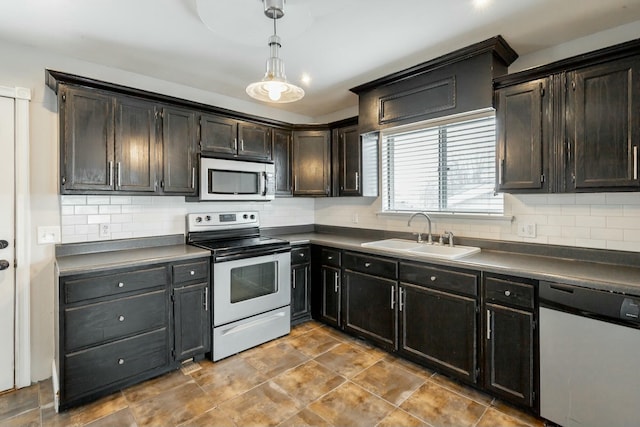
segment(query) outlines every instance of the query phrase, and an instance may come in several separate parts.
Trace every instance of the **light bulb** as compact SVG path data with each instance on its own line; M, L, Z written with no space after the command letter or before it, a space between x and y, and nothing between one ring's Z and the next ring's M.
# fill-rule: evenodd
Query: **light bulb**
M281 91L273 87L269 89L268 94L270 100L274 101L278 101L281 97Z

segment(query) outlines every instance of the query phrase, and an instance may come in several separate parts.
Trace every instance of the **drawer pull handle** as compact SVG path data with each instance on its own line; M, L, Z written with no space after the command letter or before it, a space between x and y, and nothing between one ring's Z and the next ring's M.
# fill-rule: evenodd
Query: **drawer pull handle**
M122 288L124 287L124 283L123 282L119 282L118 284L118 288Z
M436 281L437 277L435 276L431 276L430 279L432 281Z
M190 273L191 276L195 275L195 271L191 270Z
M507 289L504 293L505 296L509 297L511 294L512 293L508 290Z
M120 358L118 360L118 364L121 365L125 364L124 363L124 359Z
M364 268L365 267L367 268L371 266L371 263L367 262L365 262L364 264Z
M333 256L328 256L327 258L328 260L332 260L333 258Z
M125 320L125 316L121 315L118 317L118 319L121 323L122 322Z
M299 253L300 258L301 257L304 257L306 255L303 253Z

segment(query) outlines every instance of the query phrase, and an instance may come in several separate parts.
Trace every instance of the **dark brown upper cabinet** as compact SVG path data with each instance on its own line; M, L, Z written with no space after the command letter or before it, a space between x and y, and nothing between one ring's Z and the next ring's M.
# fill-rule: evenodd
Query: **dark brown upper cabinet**
M640 191L640 180L638 173L638 142L640 138L640 57L637 53L640 46L640 39L567 59L533 69L498 78L494 80L498 134L498 147L496 158L497 190L508 192L524 192L528 191L563 192ZM544 182L537 182L536 176L544 176Z
M200 119L200 146L202 154L234 158L239 157L256 160L271 160L272 154L271 129L267 126L235 120L227 117L207 114L201 114Z
M497 191L524 192L546 192L548 179L548 141L550 129L550 97L548 93L548 79L544 78L496 90L497 129L496 164Z
M160 185L163 192L167 194L193 196L197 195L197 183L198 179L197 168L197 140L196 113L192 110L166 106L161 109L162 129L162 174L163 178Z
M296 196L331 196L330 162L330 131L326 130L301 130L293 132L293 194Z
M334 194L338 196L362 196L362 187L361 183L362 177L362 154L360 138L357 125L336 129L332 131L333 151L334 158L333 163L334 179L336 183Z
M292 139L292 131L276 129L273 132L273 157L275 169L276 189L276 197L285 197L293 195L292 176L292 162L293 158L292 151L293 146Z
M493 103L492 78L507 73L507 68L518 56L501 36L497 36L415 66L350 89L359 96L359 132L363 134L405 124L492 107Z
M638 144L640 144L640 55L627 59L580 69L570 73L567 77L569 88L567 92L567 160L570 173L567 184L569 190L626 188L637 189L640 185L638 174Z
M59 92L61 135L61 194L86 193L108 191L117 191L141 193L156 191L157 181L157 169L156 110L154 104L140 99L124 96L116 96L100 91L70 86L62 88Z

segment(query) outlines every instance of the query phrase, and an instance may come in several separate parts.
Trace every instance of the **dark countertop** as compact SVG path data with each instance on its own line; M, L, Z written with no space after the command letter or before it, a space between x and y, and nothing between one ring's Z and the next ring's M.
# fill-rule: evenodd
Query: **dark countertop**
M456 260L446 260L416 255L402 254L395 252L360 246L371 239L342 236L334 234L316 233L305 233L303 234L284 234L277 237L290 241L292 245L309 243L362 252L377 255L382 255L402 260L425 262L433 264L472 269L489 272L569 284L602 290L636 295L640 295L640 267L632 266L626 266L566 259L482 249L480 253L475 254Z
M207 250L184 244L142 248L119 250L75 255L59 256L56 259L56 263L60 277L75 274L107 271L117 268L131 267L143 265L151 263L172 262L210 256L211 252Z

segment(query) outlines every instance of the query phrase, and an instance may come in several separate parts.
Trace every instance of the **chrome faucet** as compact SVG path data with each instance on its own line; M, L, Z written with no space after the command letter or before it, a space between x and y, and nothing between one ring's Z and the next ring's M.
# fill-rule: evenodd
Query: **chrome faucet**
M412 214L408 221L408 227L409 225L410 227L412 219L418 215L421 215L425 217L428 222L428 227L427 244L432 244L432 224L431 219L428 214L427 214L423 212L418 212L413 214ZM419 243L421 240L421 236L419 232L418 234L418 239Z

